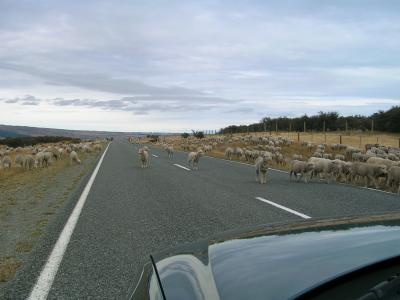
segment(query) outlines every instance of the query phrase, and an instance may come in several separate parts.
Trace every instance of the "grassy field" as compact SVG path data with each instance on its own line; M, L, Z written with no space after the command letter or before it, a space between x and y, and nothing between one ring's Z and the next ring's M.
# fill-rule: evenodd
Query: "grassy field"
M66 204L67 200L81 178L87 174L97 160L99 153L79 154L83 164L71 164L67 158L53 162L49 167L37 168L27 171L17 167L0 171L0 278L0 289L2 283L12 280L18 269L25 261L39 239L43 238L48 227L56 217L60 209Z

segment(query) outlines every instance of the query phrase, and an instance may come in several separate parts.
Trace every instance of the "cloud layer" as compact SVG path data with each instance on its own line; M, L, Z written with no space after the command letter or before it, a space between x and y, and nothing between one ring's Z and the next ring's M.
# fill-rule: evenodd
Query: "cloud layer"
M42 1L38 2L5 0L0 2L0 114L2 120L15 124L19 120L25 120L23 125L37 124L32 109L43 109L55 115L67 126L77 126L72 120L85 119L88 113L100 116L106 111L112 112L114 119L99 123L80 122L79 126L111 130L125 128L116 119L124 120L126 130L153 128L159 125L161 130L183 130L187 128L216 128L234 123L254 122L266 115L295 115L323 110L337 110L344 114L361 113L368 114L400 103L400 62L398 55L400 48L400 3L396 1L345 1L326 2L306 0L300 1L135 1ZM50 118L42 120L44 126L60 126Z

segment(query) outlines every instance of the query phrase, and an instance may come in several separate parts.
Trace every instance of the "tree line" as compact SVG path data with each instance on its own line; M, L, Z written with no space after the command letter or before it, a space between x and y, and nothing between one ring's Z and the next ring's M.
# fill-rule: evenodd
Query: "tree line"
M6 145L10 147L19 147L30 146L38 144L46 143L50 143L65 142L65 141L73 143L78 143L81 141L79 138L75 138L58 136L26 136L22 137L16 137L10 138L0 139L0 145Z
M232 125L221 129L220 134L272 131L293 131L297 132L310 131L342 131L349 130L370 131L374 131L391 132L396 133L400 132L400 106L394 106L386 111L381 110L369 116L356 115L352 116L341 116L336 112L319 112L318 114L309 116L305 115L293 118L285 117L272 118L268 117L264 117L260 122L248 125Z

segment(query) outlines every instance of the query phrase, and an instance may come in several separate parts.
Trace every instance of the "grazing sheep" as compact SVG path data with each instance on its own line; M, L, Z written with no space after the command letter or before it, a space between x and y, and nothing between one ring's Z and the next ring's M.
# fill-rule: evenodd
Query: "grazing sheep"
M387 169L385 165L381 165L359 162L355 162L354 164L353 162L351 169L352 181L355 182L358 178L363 179L365 180L365 184L366 188L369 185L370 181L373 181L375 188L378 188L378 181L379 177L386 176L387 174Z
M70 154L70 162L71 164L75 162L75 163L80 164L81 164L81 161L78 156L76 151L72 151Z
M4 169L8 169L11 168L12 162L10 156L6 155L6 157L5 155L2 161L2 166Z
M27 170L31 170L35 165L35 160L33 156L34 155L26 155L24 161L24 168Z
M15 160L15 165L18 167L23 168L24 164L24 156L21 154L17 154Z
M267 182L267 173L269 165L269 161L272 159L270 157L266 157L260 156L255 160L256 179L257 183L259 180L260 184L266 184Z
M165 149L167 153L169 159L171 159L173 157L174 151L173 146L167 146Z
M305 174L313 172L312 171L314 166L313 163L306 162L298 160L293 160L291 166L290 175L290 182L292 179L292 175L293 173L298 182ZM307 184L307 180L306 177L304 177L304 180ZM299 174L301 174L299 178L297 178L298 173Z
M53 154L49 152L45 152L41 151L36 154L36 158L38 165L39 166L41 167L46 166L46 167L50 164L52 155Z
M393 186L394 185L397 190L397 194L400 194L400 167L398 166L393 166L389 169L388 173L388 177L387 180L386 185L388 189L392 188Z
M149 165L149 153L145 148L146 146L138 150L140 164L141 162L141 168L147 168Z
M230 160L232 159L232 156L234 152L232 148L231 147L227 147L229 148L226 148L225 153L225 157Z
M204 148L204 152L207 153L212 151L212 146L210 145L205 145Z
M244 152L240 147L236 147L234 151L235 156L236 154L237 159L240 159L242 156L243 158Z
M188 157L187 161L190 169L191 165L193 170L197 170L199 169L198 165L200 157L203 156L203 152L204 151L200 150L196 152L190 152L188 155Z

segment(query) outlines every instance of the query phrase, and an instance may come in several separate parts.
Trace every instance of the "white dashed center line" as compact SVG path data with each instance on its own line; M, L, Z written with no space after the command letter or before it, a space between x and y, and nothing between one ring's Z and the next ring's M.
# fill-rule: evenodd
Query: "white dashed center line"
M152 154L152 156L158 158L158 156L154 154Z
M256 197L256 199L264 202L276 207L284 210L301 217L302 218L306 219L310 219L311 217L296 211L281 205L263 198L261 197Z
M173 164L173 165L186 170L189 171L190 171L190 169L181 165L177 164Z

